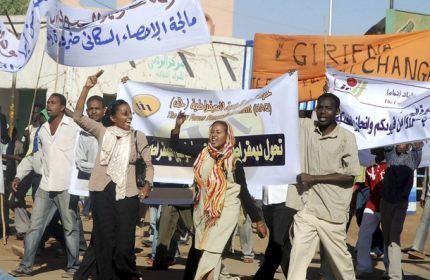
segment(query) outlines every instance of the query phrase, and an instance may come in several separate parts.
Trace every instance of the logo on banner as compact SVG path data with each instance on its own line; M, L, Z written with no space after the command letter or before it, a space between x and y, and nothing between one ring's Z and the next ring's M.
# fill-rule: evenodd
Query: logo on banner
M137 95L133 97L133 111L141 117L145 118L150 116L156 113L160 108L161 103L160 102L158 98L152 95L142 94L141 95Z
M335 79L335 90L351 94L352 95L357 98L361 96L364 91L367 87L368 83L367 81L357 79L353 77L349 77L346 81L338 79Z

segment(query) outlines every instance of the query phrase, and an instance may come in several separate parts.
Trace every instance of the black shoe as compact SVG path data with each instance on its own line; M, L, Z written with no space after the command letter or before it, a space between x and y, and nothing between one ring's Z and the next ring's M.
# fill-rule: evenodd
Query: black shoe
M8 274L14 277L32 276L32 272L25 271L22 267L21 267L20 266L15 269L8 272Z
M168 264L164 263L155 262L154 260L152 267L149 267L148 270L154 270L152 271L161 270L168 270Z

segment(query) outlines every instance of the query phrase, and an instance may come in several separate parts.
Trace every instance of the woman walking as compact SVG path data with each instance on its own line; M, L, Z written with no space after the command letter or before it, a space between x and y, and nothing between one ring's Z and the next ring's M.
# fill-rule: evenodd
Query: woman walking
M242 164L238 159L233 156L235 141L232 128L229 124L223 121L215 121L209 128L208 146L200 150L193 150L190 146L184 145L179 141L180 128L186 119L184 113L180 112L177 117L175 127L172 131L170 146L175 151L197 157L194 166L194 176L195 192L193 218L195 230L194 247L202 252L195 277L195 279L218 279L221 268L221 255L228 241L234 232L240 212L241 199L254 222L257 222L257 230L260 236L264 237L267 230L256 207L246 207L252 203L246 184L245 176Z
M96 163L89 182L89 187L93 204L93 237L95 249L97 279L139 279L141 275L136 268L136 258L134 249L135 239L135 228L138 220L139 208L139 197L147 197L151 189L153 177L153 167L151 162L150 151L146 137L142 132L131 129L132 113L130 107L124 100L117 100L111 103L106 111L103 124L82 115L86 98L90 89L97 83L97 79L101 72L88 78L77 103L74 115L75 122L82 128L96 137L99 143L99 150L96 157ZM136 182L135 165L136 161L139 157L143 158L146 164L146 180L144 186L137 186Z

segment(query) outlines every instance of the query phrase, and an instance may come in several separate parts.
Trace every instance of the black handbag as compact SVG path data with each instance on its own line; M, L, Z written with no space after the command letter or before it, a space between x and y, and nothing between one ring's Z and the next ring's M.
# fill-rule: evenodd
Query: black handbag
M92 173L83 172L85 171L78 170L78 173L77 178L83 180L90 180L91 174Z
M137 131L134 131L135 141L135 145L137 154L141 157L137 156L135 163L135 171L136 183L137 187L141 188L144 187L146 174L146 164L141 153L138 148L137 141ZM146 148L149 144L147 144L142 150Z

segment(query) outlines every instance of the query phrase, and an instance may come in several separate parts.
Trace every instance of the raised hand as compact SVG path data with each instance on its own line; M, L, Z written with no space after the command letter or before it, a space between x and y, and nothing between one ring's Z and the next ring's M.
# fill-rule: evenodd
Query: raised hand
M88 77L85 85L86 88L90 89L96 85L97 83L98 76L99 77L103 74L104 70L101 70L99 71L94 75Z
M180 128L183 124L185 121L187 117L184 112L180 111L178 114L177 119L176 117L176 122L175 126L176 128Z

